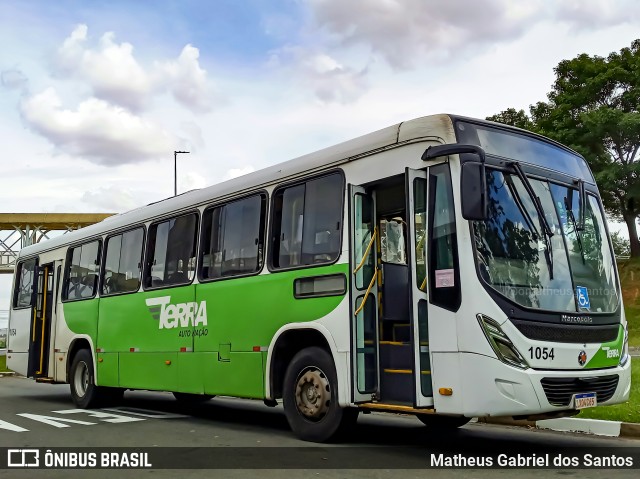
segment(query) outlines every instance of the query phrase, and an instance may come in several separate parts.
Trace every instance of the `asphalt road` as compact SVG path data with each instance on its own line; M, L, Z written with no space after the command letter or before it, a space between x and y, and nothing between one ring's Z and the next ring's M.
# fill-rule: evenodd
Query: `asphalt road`
M299 441L290 433L282 408L267 408L261 402L218 398L198 406L185 406L176 402L171 394L150 392L127 392L120 409L95 411L75 410L71 402L67 385L38 384L25 378L6 377L0 379L0 448L34 448L87 447L102 448L181 447L176 460L197 460L204 454L236 465L233 469L186 470L164 469L140 470L30 470L18 469L0 470L1 478L136 477L267 477L376 478L503 477L530 478L570 476L581 478L637 478L640 470L618 469L446 469L401 469L428 462L431 453L453 458L458 453L481 455L484 451L515 453L522 450L524 456L569 448L582 452L596 451L598 447L633 448L637 453L640 441L476 424L470 424L452 433L430 430L413 417L377 414L361 415L357 426L341 444L319 445ZM293 466L297 469L255 469L260 462ZM327 469L334 465L341 467L353 466L344 462L351 457L361 469ZM155 449L174 455L176 450ZM193 449L200 447L215 449Z

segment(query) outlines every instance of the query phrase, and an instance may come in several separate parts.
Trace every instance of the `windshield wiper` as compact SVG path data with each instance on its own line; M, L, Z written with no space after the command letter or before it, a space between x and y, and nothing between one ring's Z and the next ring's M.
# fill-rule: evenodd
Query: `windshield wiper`
M585 227L586 197L584 183L584 179L578 179L573 182L578 185L579 201L579 217L577 225L574 218L574 224L576 228L576 231L584 231ZM570 191L573 192L573 190Z
M564 198L565 204L565 209L569 220L574 230L576 236L576 240L579 248L583 264L586 264L584 249L581 236L581 231L578 226L572 208L572 189L569 193L569 198L567 197Z
M510 174L504 178L516 204L522 213L523 217L528 229L532 231L533 235L533 239L537 242L542 236L540 233L523 202L519 192L512 179Z
M523 171L519 162L515 161L510 163L531 199L541 224L543 232L543 237L545 245L545 250L544 254L549 271L549 279L553 281L553 256L551 238L554 234L544 214L544 211L539 198L535 193L529 180Z

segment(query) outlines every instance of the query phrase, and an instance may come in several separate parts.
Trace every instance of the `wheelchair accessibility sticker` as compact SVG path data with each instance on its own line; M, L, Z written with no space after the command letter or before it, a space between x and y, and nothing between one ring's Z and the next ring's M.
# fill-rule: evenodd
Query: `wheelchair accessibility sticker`
M588 294L587 288L582 286L577 286L576 289L579 309L590 310L590 302Z

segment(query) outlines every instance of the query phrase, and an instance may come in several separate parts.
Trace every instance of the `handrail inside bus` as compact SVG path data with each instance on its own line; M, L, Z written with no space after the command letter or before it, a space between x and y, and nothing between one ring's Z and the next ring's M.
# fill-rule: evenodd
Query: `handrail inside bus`
M371 252L371 248L375 241L378 235L377 227L374 227L373 233L371 238L364 253L361 261L357 267L353 270L353 274L356 274L364 265L366 260ZM367 300L373 286L378 275L378 267L376 264L373 275L369 285L366 291L363 299L359 307L355 310L354 315L357 316L363 308Z
M373 233L370 241L364 253L361 261L355 269L353 270L353 274L355 274L363 267L368 256L370 252L371 248L375 241L377 237L377 227L374 227Z
M370 283L366 291L363 299L359 307L354 311L354 315L357 316L361 311L366 303L367 300L373 286L378 275L378 270L377 266L376 266Z

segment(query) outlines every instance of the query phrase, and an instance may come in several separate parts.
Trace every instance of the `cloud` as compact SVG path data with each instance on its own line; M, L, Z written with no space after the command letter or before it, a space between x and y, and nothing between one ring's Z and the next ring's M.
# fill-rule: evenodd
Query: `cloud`
M163 76L158 83L164 83L171 91L173 96L178 102L192 111L199 113L206 113L212 109L212 97L207 80L207 72L199 66L199 50L188 43L183 49L180 55L176 60L165 62L158 64L158 69Z
M200 189L203 188L209 184L205 177L195 172L191 171L183 175L180 175L178 187L178 192L180 193L196 189Z
M18 90L27 91L28 79L25 74L21 71L17 69L9 69L1 72L0 77L3 88L4 87L11 90Z
M227 171L223 178L223 181L231 179L245 175L254 172L255 168L251 165L247 165L247 166L239 168L233 168Z
M195 152L195 151L204 149L206 145L202 131L199 125L194 122L190 121L185 121L180 124L180 131L184 134L185 138L185 142L184 149ZM179 147L183 150L183 145Z
M130 210L138 206L131 191L115 186L107 186L98 188L84 193L81 198L82 203L86 204L91 206L92 211L100 212L119 213Z
M133 56L133 46L129 43L116 44L114 40L115 36L113 32L107 32L100 39L98 48L94 50L86 48L88 30L86 25L78 25L57 51L56 62L59 72L77 76L89 83L96 97L127 107L133 110L139 110L144 107L152 90L152 85L149 76Z
M30 128L45 137L64 153L85 158L91 162L103 165L114 165L140 162L149 159L165 156L175 149L178 141L174 136L156 124L133 114L124 108L111 105L103 100L91 98L80 103L75 111L64 109L57 93L52 87L24 100L21 105L22 116Z
M569 24L578 30L592 30L604 27L622 24L639 20L640 18L640 4L635 0L618 0L614 2L603 0L565 0L557 3L554 17L559 20Z
M286 46L271 53L269 64L272 68L283 68L293 76L297 78L296 82L301 84L313 91L319 100L326 103L334 102L343 103L349 103L358 99L368 87L368 83L366 79L367 66L359 70L344 65L328 54L312 49L299 46Z
M150 67L146 68L135 58L133 45L126 42L116 44L114 32L103 33L95 47L89 46L88 29L86 25L78 25L65 40L57 51L54 61L55 73L62 76L75 77L87 83L96 97L135 111L141 111L150 103L154 96L168 90L178 103L195 113L206 113L212 109L214 98L207 73L199 64L199 49L189 44L183 48L177 59L154 62Z
M406 69L414 66L424 58L446 58L454 55L457 50L510 39L520 36L527 25L540 13L531 8L523 8L520 3L506 0L480 0L472 2L465 0L450 0L446 2L431 0L353 0L346 2L339 0L307 0L316 27L326 32L332 42L339 46L345 47L361 44L367 45L373 53L380 55L395 69Z
M310 27L317 38L324 36L327 48L347 48L359 45L368 47L372 53L381 57L395 69L411 69L426 60L441 60L458 59L496 44L519 38L539 23L547 20L552 22L563 21L574 27L595 29L628 22L640 17L640 3L624 0L623 5L602 0L568 0L560 2L547 2L543 0L530 0L526 2L515 2L511 0L446 0L364 0L306 0L312 18Z

